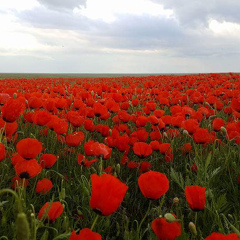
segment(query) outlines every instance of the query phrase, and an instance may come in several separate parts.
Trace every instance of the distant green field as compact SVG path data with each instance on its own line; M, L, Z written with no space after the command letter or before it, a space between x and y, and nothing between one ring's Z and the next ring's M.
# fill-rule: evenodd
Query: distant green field
M61 74L43 73L45 74L39 73L0 73L0 79L26 79L45 78L103 78L112 77L131 76L140 76L159 75L164 75L162 74L127 74L129 73L123 74L114 74L110 73L102 74L104 73L88 74L87 73L81 74L68 74L70 73Z
M47 78L113 78L127 76L133 76L137 77L146 76L170 75L180 75L178 76L185 75L197 75L200 73L140 73L142 74L136 73L93 73L43 73L0 73L0 79L26 79ZM219 74L229 74L223 72ZM205 73L203 74L207 74L209 73Z

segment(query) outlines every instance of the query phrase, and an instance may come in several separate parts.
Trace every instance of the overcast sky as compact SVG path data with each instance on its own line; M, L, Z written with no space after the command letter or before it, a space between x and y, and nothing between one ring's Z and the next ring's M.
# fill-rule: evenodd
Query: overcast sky
M240 0L234 0L92 0L0 0L0 72L69 73L175 73L218 72L240 72Z

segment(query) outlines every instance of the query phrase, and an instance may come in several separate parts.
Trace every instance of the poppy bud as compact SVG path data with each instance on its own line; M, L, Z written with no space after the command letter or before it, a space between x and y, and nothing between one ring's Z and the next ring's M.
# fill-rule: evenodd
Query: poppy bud
M30 230L29 225L26 214L22 212L20 213L18 213L16 221L16 239L19 240L28 240L30 237Z
M214 119L218 116L215 115L213 115L209 117L210 120Z
M164 135L162 136L167 138L168 136L166 132L165 132L162 134Z
M232 215L230 214L228 214L228 218L232 221L234 220Z
M120 164L117 164L116 166L116 170L117 174L120 174L121 167Z
M120 234L120 226L118 222L116 224L117 228L117 232L116 236L118 237Z
M171 213L167 213L164 215L164 219L165 218L167 222L171 223L176 221L177 220Z
M3 226L7 224L7 219L4 214L1 219L1 225Z
M65 215L63 222L62 227L66 232L68 230L69 226L69 221L67 217Z
M83 191L86 196L90 196L90 195L89 191L87 187L83 187Z
M175 205L179 204L179 198L177 197L176 196L173 200L173 202Z
M227 134L227 132L226 128L222 126L220 129L222 133Z
M183 130L183 134L184 136L188 136L189 134L187 130Z
M192 222L190 222L189 225L189 229L192 234L197 235L197 232L195 224Z
M59 194L59 198L62 200L64 200L66 196L66 193L65 188L62 188L60 193Z
M14 93L13 96L14 99L18 98L17 97L17 93Z

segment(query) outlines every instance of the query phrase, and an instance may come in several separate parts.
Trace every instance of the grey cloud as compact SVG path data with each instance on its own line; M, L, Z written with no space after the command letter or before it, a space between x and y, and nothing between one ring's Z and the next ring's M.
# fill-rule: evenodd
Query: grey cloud
M38 28L57 29L79 30L83 30L88 28L88 20L86 17L78 15L73 15L72 11L57 11L40 6L31 10L27 10L22 12L17 13L16 16L22 21L26 23L30 24L34 27Z
M187 26L207 25L210 18L214 18L220 21L231 21L235 22L240 23L240 16L239 12L240 6L240 1L238 0L193 0L192 1L186 0L151 0L154 2L161 4L163 4L165 8L173 9L174 13L177 17L180 23Z
M97 27L95 27L94 31L90 33L93 43L98 44L105 45L105 47L113 48L143 50L156 49L162 47L168 47L175 46L179 43L180 39L184 39L185 35L174 20L157 17L146 16L148 15L143 16L121 15L118 19L114 24L98 23Z
M56 9L54 10L61 9L74 9L75 7L79 7L79 5L85 5L87 0L38 0L39 3L51 9Z
M100 20L91 20L78 14L74 15L69 12L59 12L42 7L21 13L18 17L34 27L43 28L73 30L78 34L79 39L84 38L89 43L85 46L90 52L99 51L103 51L100 49L139 50L156 50L160 49L169 50L168 55L197 57L227 54L238 50L238 44L236 40L225 38L215 38L211 32L204 26L198 25L195 29L187 28L172 18L169 19L157 16L142 15L142 16L122 14L116 16L117 20L112 23L107 23ZM77 43L73 44L60 39L56 43L54 39L36 36L41 43L53 46L56 45L63 45L73 53L84 50L77 48Z

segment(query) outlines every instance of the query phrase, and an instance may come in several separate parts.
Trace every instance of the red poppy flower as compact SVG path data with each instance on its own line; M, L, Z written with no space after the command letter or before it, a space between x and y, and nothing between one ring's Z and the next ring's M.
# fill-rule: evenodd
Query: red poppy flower
M58 120L54 120L53 123L53 129L57 134L62 135L66 134L68 129L68 125L67 121L60 119Z
M121 164L124 165L129 161L129 160L128 156L124 155L123 155L121 159Z
M161 154L165 154L169 151L171 151L171 146L170 148L171 143L161 143L159 146L159 150Z
M38 217L40 220L44 219L48 219L49 221L54 222L63 212L63 205L58 201L56 202L46 202L40 210L38 216Z
M36 157L42 150L42 143L37 140L37 139L30 138L26 138L19 141L16 146L16 149L19 155L23 157L25 159L32 159Z
M133 161L129 161L128 163L127 161L127 167L131 169L135 169L139 167L140 164L137 162Z
M5 158L5 145L2 143L0 143L0 162L4 160Z
M166 153L165 152L164 158L166 162L173 162L173 155L171 147Z
M142 163L141 161L140 168L140 172L144 173L145 172L149 171L152 167L151 163L149 162L143 161Z
M86 228L81 230L80 230L79 234L75 234L77 233L73 230L73 231L70 236L69 240L89 240L87 239L92 240L102 240L102 238L100 234L92 231L91 229Z
M217 132L220 131L221 127L223 127L225 124L224 120L220 118L216 118L213 120L212 127L213 125L213 130Z
M169 223L165 218L157 218L152 222L151 226L155 234L158 238L160 240L174 240L181 235L181 225L178 221Z
M32 178L39 174L42 170L42 167L38 163L36 159L32 159L30 160L26 160L18 162L15 166L15 170L17 175L21 178L25 178L27 179Z
M4 105L1 110L2 110L2 117L4 121L9 122L11 123L16 121L18 118L23 112L25 108L24 102L19 100L21 99L9 99Z
M44 107L47 111L52 112L54 111L55 107L55 99L49 98L51 99L47 99L44 104Z
M51 181L51 180L44 178L42 180L38 180L37 184L36 185L36 191L37 193L46 194L50 191L53 186L52 182Z
M66 137L66 144L69 146L76 147L80 145L84 139L84 133L82 132L75 132L71 134L68 134Z
M5 93L0 93L0 105L3 105L11 98L9 94Z
M144 158L152 154L152 150L151 145L148 144L143 142L136 142L135 144L134 142L133 149L134 153L140 157L140 158Z
M107 125L99 124L96 126L96 131L100 133L101 133L102 136L105 137L109 136L109 131L110 129Z
M164 110L158 110L160 109L154 111L154 114L157 118L161 118L165 112Z
M148 132L144 129L146 128L139 128L136 132L136 136L139 142L146 142L146 141L148 137Z
M79 165L82 165L86 167L90 167L94 162L98 161L98 159L87 160L85 156L80 153L79 152L77 159Z
M42 154L42 155L39 160L40 163L42 168L50 168L55 164L57 160L57 156L53 154Z
M240 112L240 98L234 98L233 100L232 98L231 105L232 109L233 109L238 112Z
M235 233L233 233L225 235L221 233L217 233L215 232L213 233L209 236L204 239L207 240L239 240L238 235Z
M155 141L151 141L150 144L151 147L153 151L158 151L159 149L159 147L160 143L158 141L154 140Z
M191 143L188 143L184 144L181 148L182 153L185 154L190 153L192 148Z
M94 141L92 140L89 141L84 143L84 147L85 155L88 156L93 156L94 154L93 155L93 150L92 146L94 143Z
M160 132L159 131L160 130L155 131L152 131L150 134L151 141L152 139L154 141L155 140L159 141L158 140L162 137Z
M194 134L193 133L193 138L196 143L202 144L209 143L211 140L211 136L207 129L202 128L198 128Z
M198 170L198 168L196 164L192 164L191 169L192 172L196 173Z
M41 126L44 126L45 125L51 120L52 116L48 111L36 111L32 116L32 120L34 124Z
M163 174L155 171L148 171L148 172L141 174L139 178L138 179L138 184L141 191L144 196L145 197L151 199L158 199L162 196L168 191L169 187L169 181L166 176L166 175Z
M31 108L39 108L41 107L43 103L41 98L34 96L33 96L29 98L28 101L28 106Z
M66 115L66 116L68 120L74 127L78 127L82 126L82 125L84 121L84 117L83 116L79 116L81 115L77 112L75 111L69 111Z
M107 106L105 106L100 103L95 103L93 107L94 112L95 116L101 118L99 119L105 120L109 117L109 113L107 108L105 107Z
M187 186L185 189L185 193L186 199L190 208L194 211L199 211L204 210L205 206L206 196L205 198L205 193L206 189L204 187L196 186Z
M124 152L129 150L130 146L129 147L130 138L126 135L122 135L124 136L118 136L115 140L115 145L120 152Z
M90 205L93 210L102 215L106 216L110 215L116 211L123 200L124 197L128 188L128 187L117 178L113 176L108 174L104 174L100 176L96 175L97 174L92 174L91 176L92 194L90 201Z
M137 118L136 125L138 127L142 127L146 126L147 122L148 122L148 118L144 116L140 116Z
M102 143L96 142L94 143L93 143L91 147L93 152L93 156L94 154L95 156L100 158L101 157L105 160L110 158L112 151L112 149Z
M18 127L18 126L17 122L5 122L1 117L0 119L0 129L4 128L5 126L5 130L7 137L11 138L12 135L17 131Z
M197 120L195 119L190 119L182 122L182 126L181 127L186 130L187 130L189 134L191 134L195 133L198 128L199 128L199 124Z
M22 161L26 160L25 159L21 157L18 153L13 153L11 158L11 162L14 167L18 162Z
M95 126L92 120L88 119L86 119L84 123L84 127L87 131L94 132L95 128Z
M112 166L109 166L103 170L103 173L111 174L112 176L114 169Z

